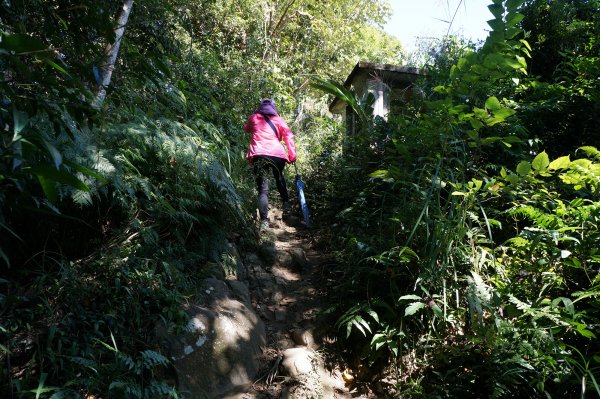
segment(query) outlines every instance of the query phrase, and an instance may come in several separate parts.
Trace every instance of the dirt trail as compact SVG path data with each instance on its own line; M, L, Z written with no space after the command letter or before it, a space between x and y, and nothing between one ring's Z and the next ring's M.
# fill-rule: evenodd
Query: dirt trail
M243 254L243 262L248 271L252 305L265 324L267 333L267 345L263 351L262 366L256 381L248 391L227 397L230 399L268 399L273 398L294 399L327 398L331 399L368 398L372 396L351 391L343 377L344 366L338 353L333 325L334 320L327 320L319 315L330 303L327 287L331 285L331 275L332 257L315 249L315 244L311 231L305 228L297 218L282 215L281 211L273 210L271 214L271 229L261 233L259 252Z

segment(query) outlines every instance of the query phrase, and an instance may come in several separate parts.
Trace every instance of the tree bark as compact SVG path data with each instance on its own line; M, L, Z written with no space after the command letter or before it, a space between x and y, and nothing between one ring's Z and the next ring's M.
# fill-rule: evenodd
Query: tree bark
M110 84L112 76L118 56L119 49L133 4L133 0L125 0L122 9L118 16L115 31L115 42L107 45L105 51L106 59L102 69L102 76L101 83L94 102L94 106L96 109L100 109L106 97L106 89Z

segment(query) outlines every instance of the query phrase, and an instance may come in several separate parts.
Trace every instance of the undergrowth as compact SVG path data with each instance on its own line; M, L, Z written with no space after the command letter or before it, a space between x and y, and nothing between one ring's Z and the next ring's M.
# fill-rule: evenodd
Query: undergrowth
M336 292L339 299L336 325L359 361L368 365L369 373L364 378L381 380L387 375L387 395L397 397L484 397L495 398L580 397L599 394L598 376L600 360L596 338L599 318L597 250L598 230L598 149L580 144L571 154L551 159L543 149L542 132L530 132L524 127L536 125L527 119L539 98L529 100L527 93L541 83L526 74L531 48L518 24L524 16L519 11L522 1L495 1L489 7L495 18L489 23L493 30L482 48L461 47L452 41L435 54L435 61L412 91L425 93L423 99L414 96L401 115L391 116L385 124L371 116L372 97L358 98L351 89L333 81L315 79L315 86L347 103L359 122L359 132L337 141L344 151L328 164L333 167L326 171L315 165L311 183L325 194L313 202L326 204L323 215L330 224L331 246L336 247L341 268ZM598 92L586 85L589 94Z

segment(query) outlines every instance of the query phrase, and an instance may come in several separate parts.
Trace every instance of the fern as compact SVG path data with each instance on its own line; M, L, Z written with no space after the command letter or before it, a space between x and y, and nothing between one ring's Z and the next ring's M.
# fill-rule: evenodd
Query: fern
M178 399L179 397L178 393L174 388L167 385L161 382L153 380L150 385L145 388L144 393L144 398L151 398L156 397L165 398L165 397Z
M141 353L141 357L144 369L150 370L157 366L166 366L169 364L169 360L164 356L154 351L150 350L146 350Z
M109 386L109 391L116 391L121 392L129 398L142 399L142 391L138 384L137 384L132 380L114 380Z
M539 227L547 229L555 230L564 227L564 223L563 223L561 218L556 215L547 213L540 209L534 207L530 205L525 205L523 206L519 206L509 211L509 215L516 217L520 216L533 222Z

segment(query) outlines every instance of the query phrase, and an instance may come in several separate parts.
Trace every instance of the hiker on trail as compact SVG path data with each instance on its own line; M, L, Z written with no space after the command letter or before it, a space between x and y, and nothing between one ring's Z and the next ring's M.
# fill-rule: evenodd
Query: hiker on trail
M260 217L260 226L261 230L268 228L268 202L269 180L267 173L270 168L283 203L283 210L287 211L291 209L286 183L283 173L286 163L293 163L296 159L296 152L294 142L294 135L284 120L278 114L273 99L263 99L254 113L249 117L247 122L244 126L245 131L251 134L250 143L246 158L253 168L258 191L258 205ZM283 139L286 148L280 143Z

